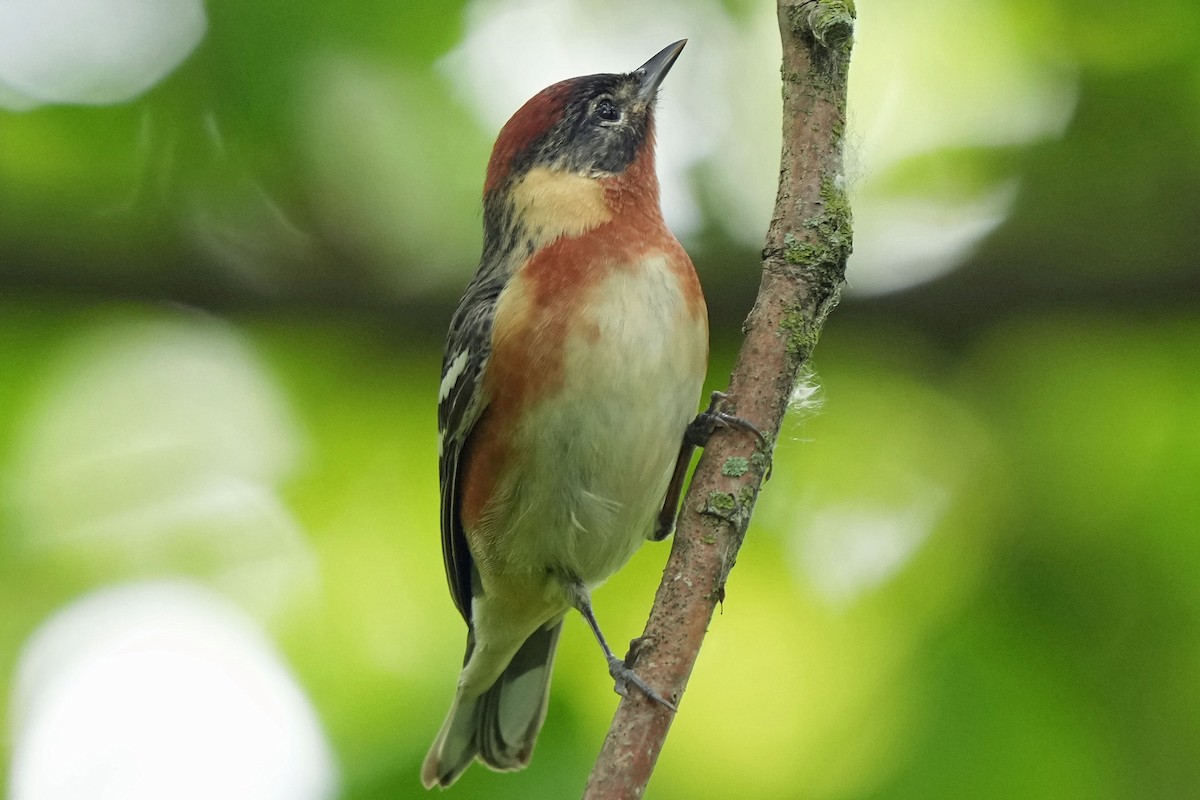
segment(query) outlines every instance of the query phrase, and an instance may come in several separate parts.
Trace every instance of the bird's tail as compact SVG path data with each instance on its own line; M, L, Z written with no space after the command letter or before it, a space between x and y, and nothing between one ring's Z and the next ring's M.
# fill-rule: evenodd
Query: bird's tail
M538 630L525 641L496 682L482 694L471 697L465 696L460 685L449 713L423 765L421 779L426 788L450 786L470 764L475 757L490 768L501 771L516 771L528 765L539 730L545 720L554 655L562 624L561 618ZM472 649L468 641L468 659Z

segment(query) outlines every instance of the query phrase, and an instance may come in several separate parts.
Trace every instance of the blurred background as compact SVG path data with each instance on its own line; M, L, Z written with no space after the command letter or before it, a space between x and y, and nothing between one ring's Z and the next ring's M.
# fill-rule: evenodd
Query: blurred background
M479 255L481 182L492 138L509 113L543 86L570 75L632 69L675 38L691 40L663 88L658 143L666 213L702 273L713 320L712 388L724 386L757 282L758 258L774 197L779 147L779 46L772 3L759 0L444 0L440 3L295 0L8 0L0 4L0 720L0 778L10 800L86 798L417 798L419 764L450 703L465 636L443 581L438 528L434 409L443 331ZM1200 798L1200 4L1184 0L1124 4L1053 0L860 0L846 177L856 209L856 243L843 302L829 320L747 539L649 791L652 798ZM617 701L591 634L574 618L566 624L547 723L530 769L508 776L473 767L453 790L459 797L578 797ZM640 634L668 546L649 546L595 598L613 642Z

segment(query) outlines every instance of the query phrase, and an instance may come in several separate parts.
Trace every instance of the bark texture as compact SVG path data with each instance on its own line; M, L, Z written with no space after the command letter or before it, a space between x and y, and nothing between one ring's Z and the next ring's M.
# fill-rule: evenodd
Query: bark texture
M761 284L757 300L743 327L745 338L731 377L724 410L755 422L770 444L765 450L749 432L737 429L718 430L706 447L681 508L673 545L645 632L632 653L638 673L667 698L680 702L716 605L724 598L724 586L745 534L762 482L770 467L773 448L799 374L816 343L825 318L837 302L852 241L851 217L842 174L847 78L856 15L852 0L778 0L778 15L783 47L783 137L778 194L763 253ZM583 796L588 800L642 797L674 715L635 691L621 701Z

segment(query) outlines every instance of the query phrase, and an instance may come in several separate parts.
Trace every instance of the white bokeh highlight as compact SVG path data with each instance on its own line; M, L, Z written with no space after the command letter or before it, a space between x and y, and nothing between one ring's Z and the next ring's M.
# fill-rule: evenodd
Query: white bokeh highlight
M20 654L11 707L12 759L8 799L17 800L320 800L336 796L338 774L332 751L309 701L271 644L245 615L217 594L188 584L165 582L118 587L87 595L53 617L34 634Z
M283 608L301 591L316 584L316 558L278 489L298 466L302 449L300 432L285 396L250 346L234 328L212 318L187 313L115 322L111 317L85 329L48 368L43 387L21 427L1 484L20 546L32 553L73 558L85 563L97 558L123 578L174 571L200 578L266 616Z
M0 107L21 111L45 103L78 104L110 104L124 102L137 97L161 81L191 53L204 36L208 24L202 0L3 0L0 4Z
M864 499L854 502L835 503L812 509L804 508L796 514L794 562L807 582L825 602L837 606L847 605L882 586L902 572L929 537L946 511L950 498L948 490L931 485L914 492L907 503L890 505L872 504Z
M1003 4L990 0L966 4L951 0L931 0L918 4L860 2L850 83L847 163L855 220L855 248L848 267L850 292L866 296L902 290L940 277L960 265L985 237L1006 220L1020 189L1016 180L1000 177L990 184L957 187L950 195L917 182L900 193L887 188L888 172L906 161L952 149L1009 147L1060 136L1075 113L1078 90L1076 74L1029 54ZM987 31L987 36L969 35L975 31Z

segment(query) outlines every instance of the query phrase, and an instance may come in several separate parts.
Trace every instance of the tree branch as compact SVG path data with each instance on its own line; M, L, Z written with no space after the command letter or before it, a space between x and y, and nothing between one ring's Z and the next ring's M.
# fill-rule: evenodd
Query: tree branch
M745 339L731 377L725 409L755 422L774 444L801 368L809 358L827 314L836 305L851 245L851 214L844 189L842 154L847 78L855 14L852 0L777 0L783 48L783 138L779 188L763 254L759 296L744 325ZM735 560L773 454L758 447L753 433L732 429L717 432L706 447L681 508L673 545L645 632L633 652L639 674L668 698L681 699L717 602L723 599L725 582ZM621 701L583 797L588 800L642 797L674 714L636 692Z

